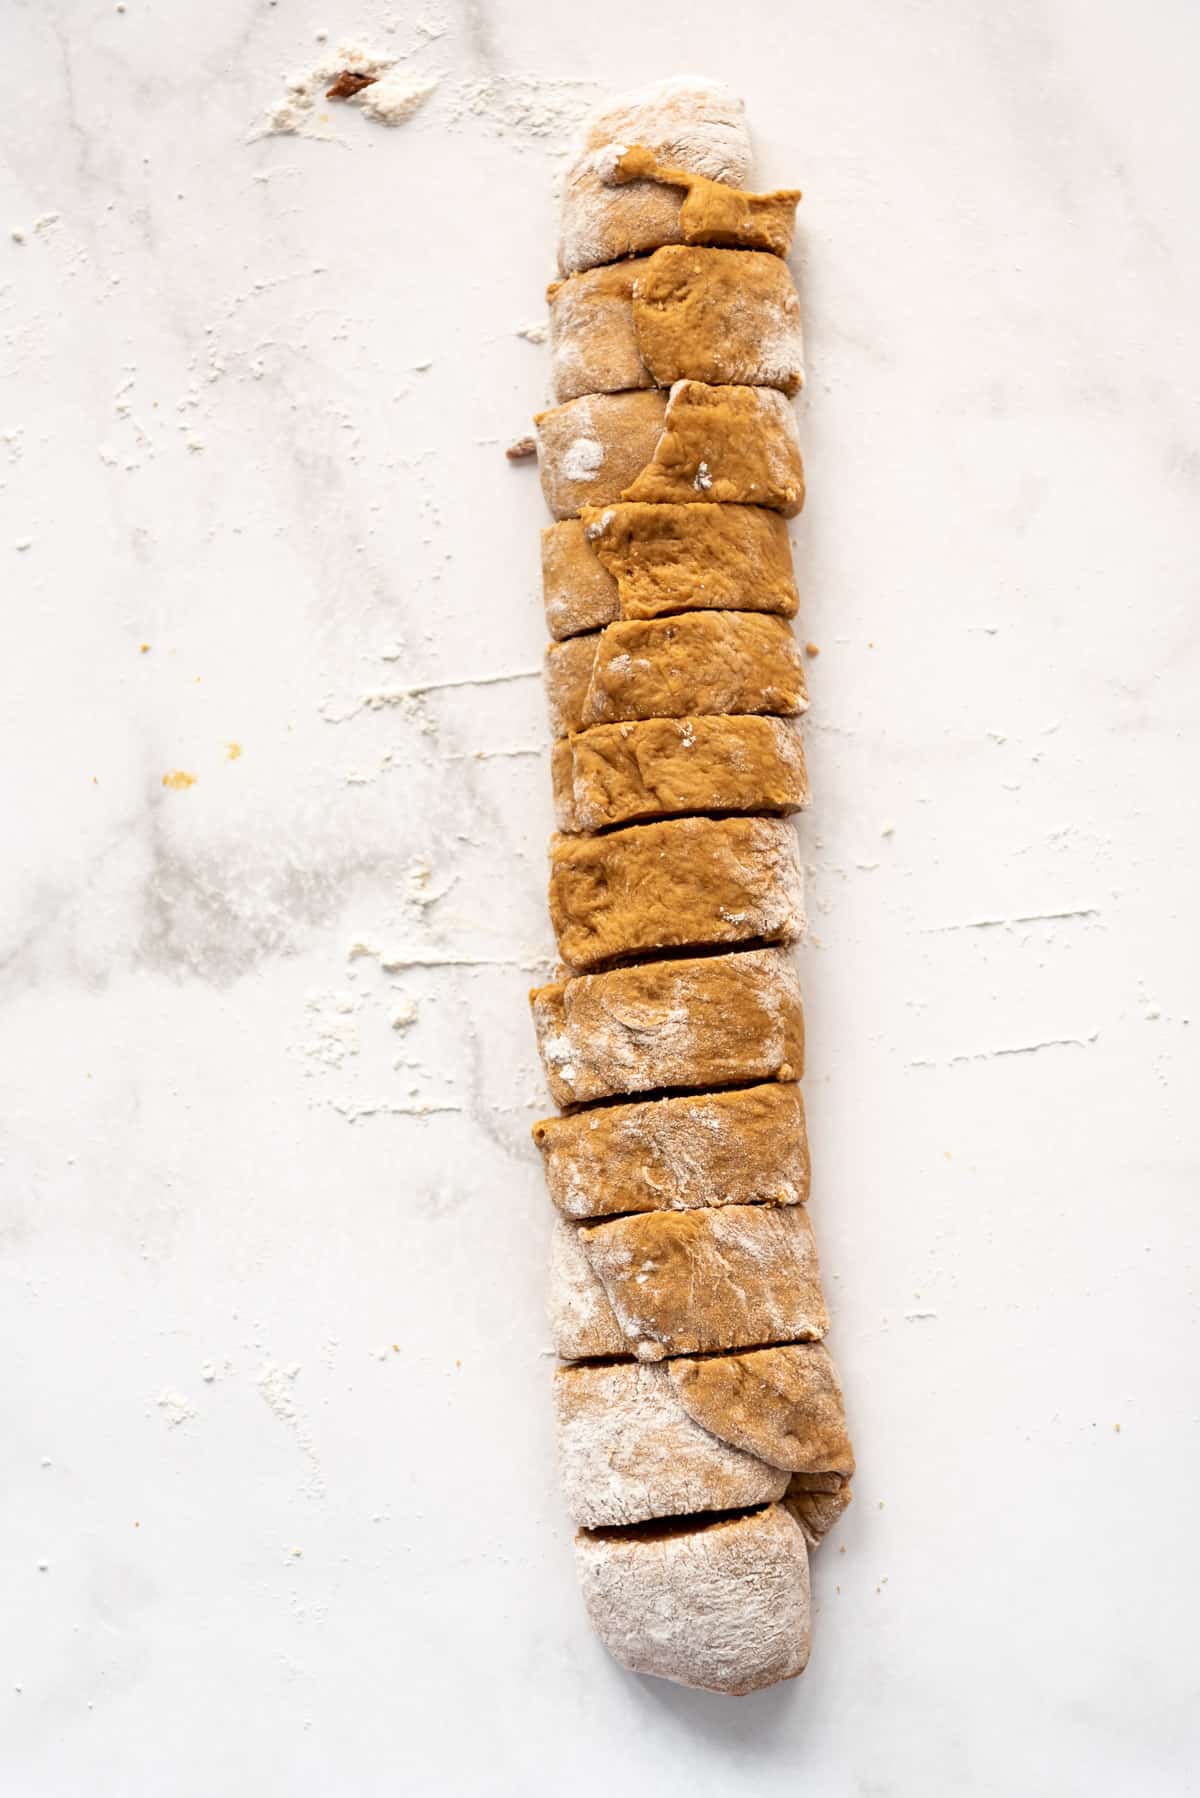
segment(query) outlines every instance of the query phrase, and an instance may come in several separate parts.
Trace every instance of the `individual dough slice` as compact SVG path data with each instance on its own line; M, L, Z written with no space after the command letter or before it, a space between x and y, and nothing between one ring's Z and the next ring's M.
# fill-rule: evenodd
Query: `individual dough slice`
M662 432L650 461L620 493L620 498L635 502L687 504L702 500L764 506L791 518L802 509L805 494L803 465L793 410L783 394L771 388L730 385L710 385L694 380L680 380L671 389ZM611 494L588 493L583 503L604 504ZM649 400L650 395L614 396L628 402Z
M734 609L794 617L798 604L786 526L780 515L761 508L727 505L616 504L610 507L585 508L581 520L569 519L545 528L542 534L543 584L547 627L551 636L561 640L619 619L649 619L690 610Z
M555 743L551 755L551 775L558 827L568 833L691 813L744 812L792 813L809 805L810 791L800 735L787 720L760 716L698 716L679 719L657 718L596 727Z
M552 285L549 290L552 390L559 404L585 394L669 386L683 377L708 383L762 385L794 395L803 384L803 346L798 295L786 264L776 256L754 252L675 245L662 248L643 261L618 263L584 272Z
M634 285L641 262L622 261L591 269L551 284L547 291L551 364L551 391L557 404L591 393L610 393L670 385L656 380L642 355L634 320Z
M585 122L565 175L558 265L564 274L617 260L681 240L680 210L685 196L679 189L654 180L615 186L610 178L625 146L643 145L681 168L736 186L750 177L751 149L743 101L724 85L696 76L680 76L637 91L595 110Z
M742 1089L598 1107L535 1124L532 1135L542 1154L550 1197L562 1215L577 1219L659 1210L678 1210L734 1204L798 1204L807 1200L810 1184L810 1162L803 1100L799 1084L774 1082Z
M577 1227L556 1218L551 1234L547 1302L547 1315L556 1352L564 1359L572 1360L617 1355L626 1356L631 1352L602 1286L583 1249Z
M789 1474L715 1437L688 1416L666 1367L627 1362L614 1365L566 1367L555 1374L554 1389L559 1469L568 1509L576 1523L589 1527L627 1525L661 1517L741 1508L780 1499L788 1486Z
M577 1226L587 1260L600 1280L627 1344L640 1359L648 1360L823 1337L829 1327L813 1234L806 1207L727 1206L720 1209L646 1213Z
M560 837L551 842L549 907L560 955L574 969L589 970L620 959L672 949L797 940L804 931L803 882L795 830L782 819L753 817L724 819L680 818L595 837Z
M821 1342L796 1342L696 1360L672 1360L669 1373L682 1405L698 1425L743 1451L788 1472L827 1475L835 1488L854 1473L854 1459L846 1426L842 1393L831 1357Z
M576 1538L577 1568L591 1624L609 1652L633 1672L651 1674L689 1686L738 1695L794 1677L804 1670L810 1650L809 1560L802 1530L784 1507L776 1504L744 1516L641 1526L628 1531L580 1532Z
M552 982L530 993L535 1030L552 1098L561 1106L670 1088L701 1089L773 1079L796 1080L803 1073L804 1025L798 979L785 950L764 949L717 956L658 961Z
M724 245L747 251L765 251L781 258L789 253L793 238L796 206L802 196L799 190L788 189L755 194L726 183L717 183L683 166L669 167L669 158L642 144L634 144L604 168L614 184L658 182L682 188L685 195L680 208L680 240L686 244Z
M588 395L534 415L542 491L553 518L561 520L577 515L585 504L602 505L619 500L628 484L651 463L662 432L668 397L659 391Z
M553 732L563 735L602 723L694 714L749 714L796 715L807 708L808 698L799 645L783 620L763 613L730 611L685 613L660 619L619 621L602 630L549 645L545 659L546 688Z

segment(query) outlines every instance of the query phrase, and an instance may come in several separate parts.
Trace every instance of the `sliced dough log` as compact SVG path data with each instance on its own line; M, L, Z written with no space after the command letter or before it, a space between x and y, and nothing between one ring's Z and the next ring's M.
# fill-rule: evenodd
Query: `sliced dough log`
M626 1362L615 1365L567 1367L555 1374L554 1389L559 1467L568 1508L576 1523L591 1527L622 1525L690 1513L736 1509L782 1498L788 1484L789 1474L721 1440L695 1422L683 1406L666 1367Z
M530 993L537 1039L552 1097L561 1106L668 1088L701 1089L775 1079L788 1081L802 1076L804 1047L803 1013L797 977L785 950L765 949L709 957L659 961L553 982Z
M673 617L615 622L599 632L575 637L548 646L545 661L546 690L554 734L563 735L603 723L694 714L796 715L807 707L808 697L799 647L792 631L780 618L753 611L688 612Z
M751 167L751 149L743 102L727 86L687 75L655 84L595 110L584 123L564 180L558 265L563 274L614 261L683 239L680 217L684 191L653 180L615 186L610 179L623 146L644 145L679 167L737 187L748 179Z
M577 1567L591 1623L608 1650L629 1669L710 1690L739 1695L798 1675L807 1664L810 1643L808 1554L801 1529L785 1508L777 1504L745 1516L598 1533L580 1532L576 1539Z
M586 1259L599 1278L629 1349L644 1360L823 1337L828 1325L813 1234L806 1207L728 1206L709 1210L645 1213L577 1227Z
M569 833L697 812L764 812L785 814L806 808L811 797L802 745L796 729L786 720L759 716L697 716L680 719L658 718L596 727L554 743L551 753L551 773L558 828Z
M749 941L792 942L804 932L803 880L795 831L784 819L753 817L724 819L684 818L641 826L598 837L559 837L552 842L548 906L561 957L572 967L587 971L622 958L674 949L736 944Z
M568 519L546 528L542 534L542 570L547 629L552 637L561 640L619 619L647 619L688 610L736 609L794 617L798 604L785 522L778 514L757 507L705 504L687 506L626 504L584 509L582 520Z
M699 1425L739 1449L788 1472L827 1475L835 1488L854 1473L854 1460L845 1421L842 1393L831 1357L821 1342L797 1342L697 1360L672 1360L669 1373L683 1407Z
M604 1106L538 1122L532 1132L542 1155L551 1198L563 1216L577 1219L658 1210L679 1210L734 1204L798 1204L808 1199L810 1164L803 1099L797 1083L772 1083L729 1091Z
M784 395L770 388L729 385L712 386L693 380L681 380L671 389L663 430L651 461L623 491L620 497L635 502L690 504L698 500L766 506L790 518L802 509L805 494L803 466L793 410ZM624 395L624 400L647 399L647 395ZM589 495L587 503L606 503L600 498Z
M776 256L761 253L676 245L663 248L643 260L594 269L550 286L549 294L553 392L560 404L584 394L670 386L679 379L773 387L793 395L803 383L803 346L798 295L786 264Z
M619 500L627 486L651 463L663 430L668 397L659 391L588 395L535 415L541 485L551 516L560 520L578 515L584 505L604 505Z

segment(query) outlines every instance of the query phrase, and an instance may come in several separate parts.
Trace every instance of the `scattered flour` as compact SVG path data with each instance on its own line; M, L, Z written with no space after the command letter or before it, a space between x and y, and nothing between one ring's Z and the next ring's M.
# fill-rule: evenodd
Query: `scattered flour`
M259 128L251 134L252 141L269 136L290 135L335 142L334 116L337 106L353 106L380 123L392 126L405 122L424 106L440 84L437 77L424 77L401 69L398 55L378 52L352 40L323 51L314 64L287 77L284 97L269 107ZM326 90L344 69L375 78L370 85L344 100L326 102Z
M566 154L571 136L592 107L600 84L580 79L542 77L534 75L497 75L461 83L452 96L450 117L454 124L468 118L484 119L494 135L514 138L520 147L523 142L541 142L557 154Z
M568 481L588 481L597 474L604 461L605 452L601 443L596 439L580 437L573 440L568 447L562 460L562 474Z
M167 1389L162 1392L156 1401L158 1406L164 1411L168 1425L173 1428L185 1423L197 1416L195 1409L184 1395L173 1389Z

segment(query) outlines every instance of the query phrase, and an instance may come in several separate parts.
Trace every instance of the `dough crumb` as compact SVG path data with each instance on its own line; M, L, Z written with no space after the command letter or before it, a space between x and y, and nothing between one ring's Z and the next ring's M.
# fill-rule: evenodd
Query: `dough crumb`
M505 450L506 457L511 461L516 461L526 459L536 455L536 443L534 438L529 435L516 441Z
M806 655L811 659L817 657L820 653L820 646L811 640L806 642L804 646Z
M196 784L198 777L192 773L179 769L166 772L162 777L162 784L164 788L176 790L184 790Z

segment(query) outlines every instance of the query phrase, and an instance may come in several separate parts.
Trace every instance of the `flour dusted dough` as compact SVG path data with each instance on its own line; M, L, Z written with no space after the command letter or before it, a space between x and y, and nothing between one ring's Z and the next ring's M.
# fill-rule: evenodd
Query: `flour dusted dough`
M583 506L619 501L625 488L651 462L663 429L668 397L659 391L588 395L535 415L540 477L545 501L556 520L576 516Z
M550 1196L563 1216L579 1219L663 1209L688 1209L736 1204L797 1204L808 1199L810 1167L803 1099L798 1084L770 1083L735 1090L606 1106L538 1122L532 1133L542 1153Z
M704 1088L802 1076L805 1027L797 977L785 950L764 949L704 957L650 962L550 983L531 992L535 1030L551 1094L560 1106L669 1088Z
M646 825L596 837L561 837L552 843L549 906L560 955L574 969L588 970L622 958L680 948L796 940L804 929L803 881L795 832L785 820L752 817L727 819L685 818Z
M661 619L619 621L601 630L549 645L545 660L545 686L554 734L563 735L602 723L694 714L752 714L795 715L807 708L808 696L797 640L781 619L760 612L689 612Z
M629 1362L616 1365L566 1367L555 1375L554 1392L560 1472L568 1509L576 1522L589 1527L623 1525L680 1514L735 1509L782 1498L788 1484L789 1474L719 1439L688 1416L666 1367Z
M596 727L555 743L551 755L551 773L558 825L566 833L695 812L765 812L787 814L808 806L810 793L801 739L788 720L757 716L696 716L679 719L659 718Z
M560 1219L556 1221L551 1236L548 1278L547 1313L555 1351L567 1360L629 1354L629 1347L601 1284L585 1254L577 1228Z
M541 540L546 623L551 636L561 640L619 619L649 619L690 610L734 609L793 617L798 605L785 522L778 514L756 507L699 503L687 506L627 503L595 508L585 506L581 520L570 519L545 528Z
M565 176L558 264L564 274L614 261L681 240L680 211L684 196L680 190L655 180L614 186L615 165L626 146L643 145L673 165L737 187L750 176L751 148L743 101L724 85L701 77L687 75L654 84L598 109L585 121Z
M650 1212L576 1226L587 1260L599 1278L628 1346L642 1360L823 1337L828 1327L814 1240L806 1206L728 1206L716 1209Z
M679 1522L624 1531L580 1532L576 1539L577 1567L591 1623L608 1650L629 1669L696 1687L738 1695L797 1676L808 1662L810 1643L808 1551L801 1528L782 1505L775 1504L741 1517Z
M808 804L808 779L795 719L808 705L800 653L787 624L798 604L785 522L804 505L804 469L789 399L804 380L799 303L786 263L798 191L749 192L750 156L741 102L718 84L687 76L610 104L589 119L566 176L559 279L549 290L554 403L536 419L542 491L554 520L542 540L552 781L561 833L551 844L549 906L562 961L559 977L530 994L539 1051L559 1115L534 1126L557 1216L551 1252L551 1330L563 1367L554 1381L559 1455L588 1609L602 1641L628 1667L718 1692L743 1693L801 1672L809 1650L808 1555L849 1502L853 1460L836 1373L822 1343L828 1322L807 1206L810 1176L803 1103L804 1014L786 945L802 928L800 865L788 814Z
M643 261L618 263L585 272L553 285L549 291L553 393L560 404L582 395L651 387L668 387L683 377L708 383L762 385L793 394L803 385L803 346L798 295L786 264L775 256L753 252L677 245L660 249Z

